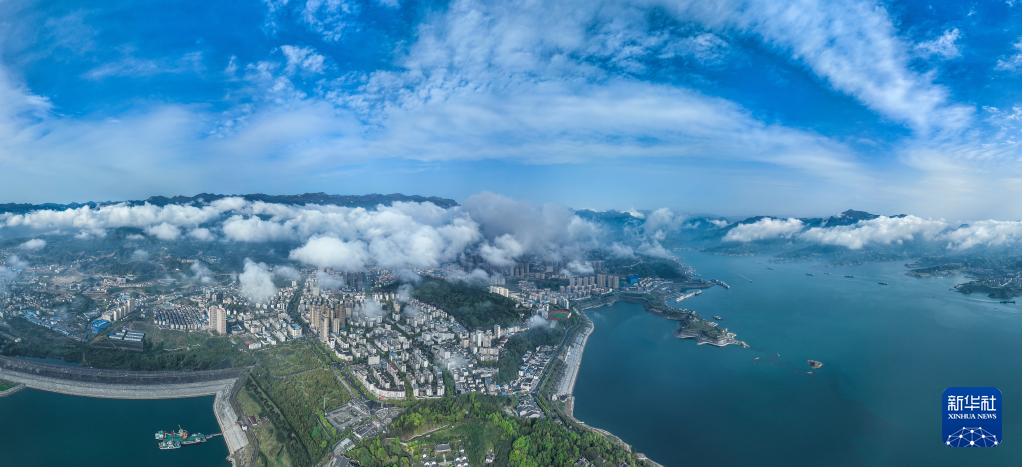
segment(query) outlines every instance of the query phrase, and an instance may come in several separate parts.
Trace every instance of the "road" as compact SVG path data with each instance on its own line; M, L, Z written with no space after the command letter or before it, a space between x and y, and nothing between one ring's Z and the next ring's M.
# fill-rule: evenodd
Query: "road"
M182 398L212 395L231 386L236 379L218 380L188 383L166 384L116 384L76 381L13 371L8 369L0 368L0 378L17 383L24 384L26 387L46 391L78 396L120 399L161 399Z
M566 347L563 354L565 363L565 373L559 382L557 392L557 396L572 396L574 387L580 367L582 358L588 338L594 329L594 324L586 316L582 315L582 317L585 321L585 329L580 333L576 335L574 340ZM569 403L569 408L573 405Z
M214 411L224 439L227 445L230 457L233 463L235 454L245 448L248 444L248 440L244 431L238 423L238 418L230 401L231 395L231 390L234 383L232 382L231 386L218 391L214 400Z

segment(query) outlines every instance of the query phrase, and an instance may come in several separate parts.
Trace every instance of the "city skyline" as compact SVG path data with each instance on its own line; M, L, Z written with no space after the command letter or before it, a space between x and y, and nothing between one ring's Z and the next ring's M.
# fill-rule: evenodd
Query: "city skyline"
M142 8L123 1L96 5L15 1L0 7L0 121L1 199L13 202L108 200L195 193L407 192L463 199L476 192L493 191L536 202L551 201L579 208L614 209L670 207L684 211L733 215L824 215L850 208L955 219L1020 218L1022 209L990 199L1019 195L1017 86L1022 58L1017 8L1011 3L930 5L913 2L800 2L787 6L755 1L722 2L711 8L698 2L561 2L556 5L496 2L270 1L245 5L165 4Z

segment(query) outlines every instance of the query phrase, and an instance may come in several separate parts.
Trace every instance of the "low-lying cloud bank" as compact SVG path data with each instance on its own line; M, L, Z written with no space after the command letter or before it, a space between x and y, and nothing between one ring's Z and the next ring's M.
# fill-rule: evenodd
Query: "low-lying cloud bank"
M592 249L606 249L611 255L632 255L636 252L668 254L659 244L668 230L677 228L682 219L666 209L654 211L644 220L648 233L635 248L610 241L607 231L596 222L584 219L566 207L550 204L534 205L491 193L482 193L468 198L463 205L446 208L427 202L398 202L369 209L317 204L297 205L279 204L229 197L207 203L156 205L117 204L53 210L39 210L21 214L0 214L0 229L27 236L71 234L80 238L104 238L111 229L128 228L138 230L129 235L134 240L258 243L285 242L287 257L301 264L345 272L357 272L373 266L403 272L434 267L457 260L469 252L493 267L506 267L529 255L567 262L582 259ZM269 287L266 268L255 262L247 263L241 275L252 298L264 298ZM43 239L26 241L23 249L38 249L46 245Z
M1 262L0 263L0 294L6 294L11 283L17 278L23 268L24 269L28 265L16 255L11 255Z
M741 224L731 229L724 237L724 241L750 242L751 241L790 237L796 234L802 230L804 225L801 220L794 218L783 219L767 218L763 218L753 223L745 224Z
M802 220L792 218L786 219L764 218L752 223L736 225L726 234L723 240L733 242L747 242L787 238L819 244L840 246L855 250L871 246L900 245L915 241L943 242L948 249L961 250L982 247L1002 247L1022 242L1022 221L983 220L968 224L954 225L942 219L929 219L908 215L895 217L881 216L849 225L812 227L808 228Z

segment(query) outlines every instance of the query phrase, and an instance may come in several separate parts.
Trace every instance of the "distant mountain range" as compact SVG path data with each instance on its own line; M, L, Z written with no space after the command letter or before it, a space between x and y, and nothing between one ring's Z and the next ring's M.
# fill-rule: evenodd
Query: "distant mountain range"
M290 205L315 204L370 208L381 204L388 205L398 202L430 202L446 209L458 205L455 200L432 196L406 195L398 193L390 194L342 195L329 194L320 192L294 195L281 195L253 194L233 195L202 193L192 196L154 196L143 200L113 201L59 204L55 203L32 204L28 203L12 203L0 204L0 213L14 213L18 214L38 210L64 210L87 206L96 207L115 204L142 205L147 203L158 206L174 204L187 205L198 205L229 197L240 197L247 200Z
M687 228L700 230L704 229L725 232L739 225L752 224L767 218L783 219L787 216L765 216L761 215L746 218L738 221L727 221L725 225L723 217L705 216L688 217L684 219L684 224ZM861 221L876 219L881 215L850 209L834 216L797 218L807 227L829 227L853 225ZM628 212L612 210L604 211L597 211L585 209L576 211L580 217L591 221L620 226L637 226L645 222L643 218ZM905 217L904 213L887 217Z
M808 227L828 227L852 225L862 221L875 219L881 216L867 212L849 209L836 216L832 216L824 218L798 218ZM734 223L730 227L737 225L754 223L765 218L781 218L777 216L754 216ZM903 213L898 215L888 216L898 218L906 216Z

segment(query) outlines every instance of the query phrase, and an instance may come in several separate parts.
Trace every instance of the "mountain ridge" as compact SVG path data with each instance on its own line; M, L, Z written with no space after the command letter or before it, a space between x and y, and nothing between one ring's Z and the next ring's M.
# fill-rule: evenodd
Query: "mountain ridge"
M456 200L434 196L408 195L400 193L383 194L375 193L359 195L346 195L328 194L324 192L316 192L290 195L270 195L261 193L235 194L200 193L193 196L180 195L170 196L157 195L141 200L76 202L70 203L0 203L0 213L18 214L41 210L58 210L75 209L88 206L93 208L117 204L138 205L149 204L157 206L165 206L171 204L202 204L230 197L239 197L249 201L260 201L270 203L293 205L314 204L369 208L382 204L389 205L398 202L430 202L444 208L448 208L459 205Z

